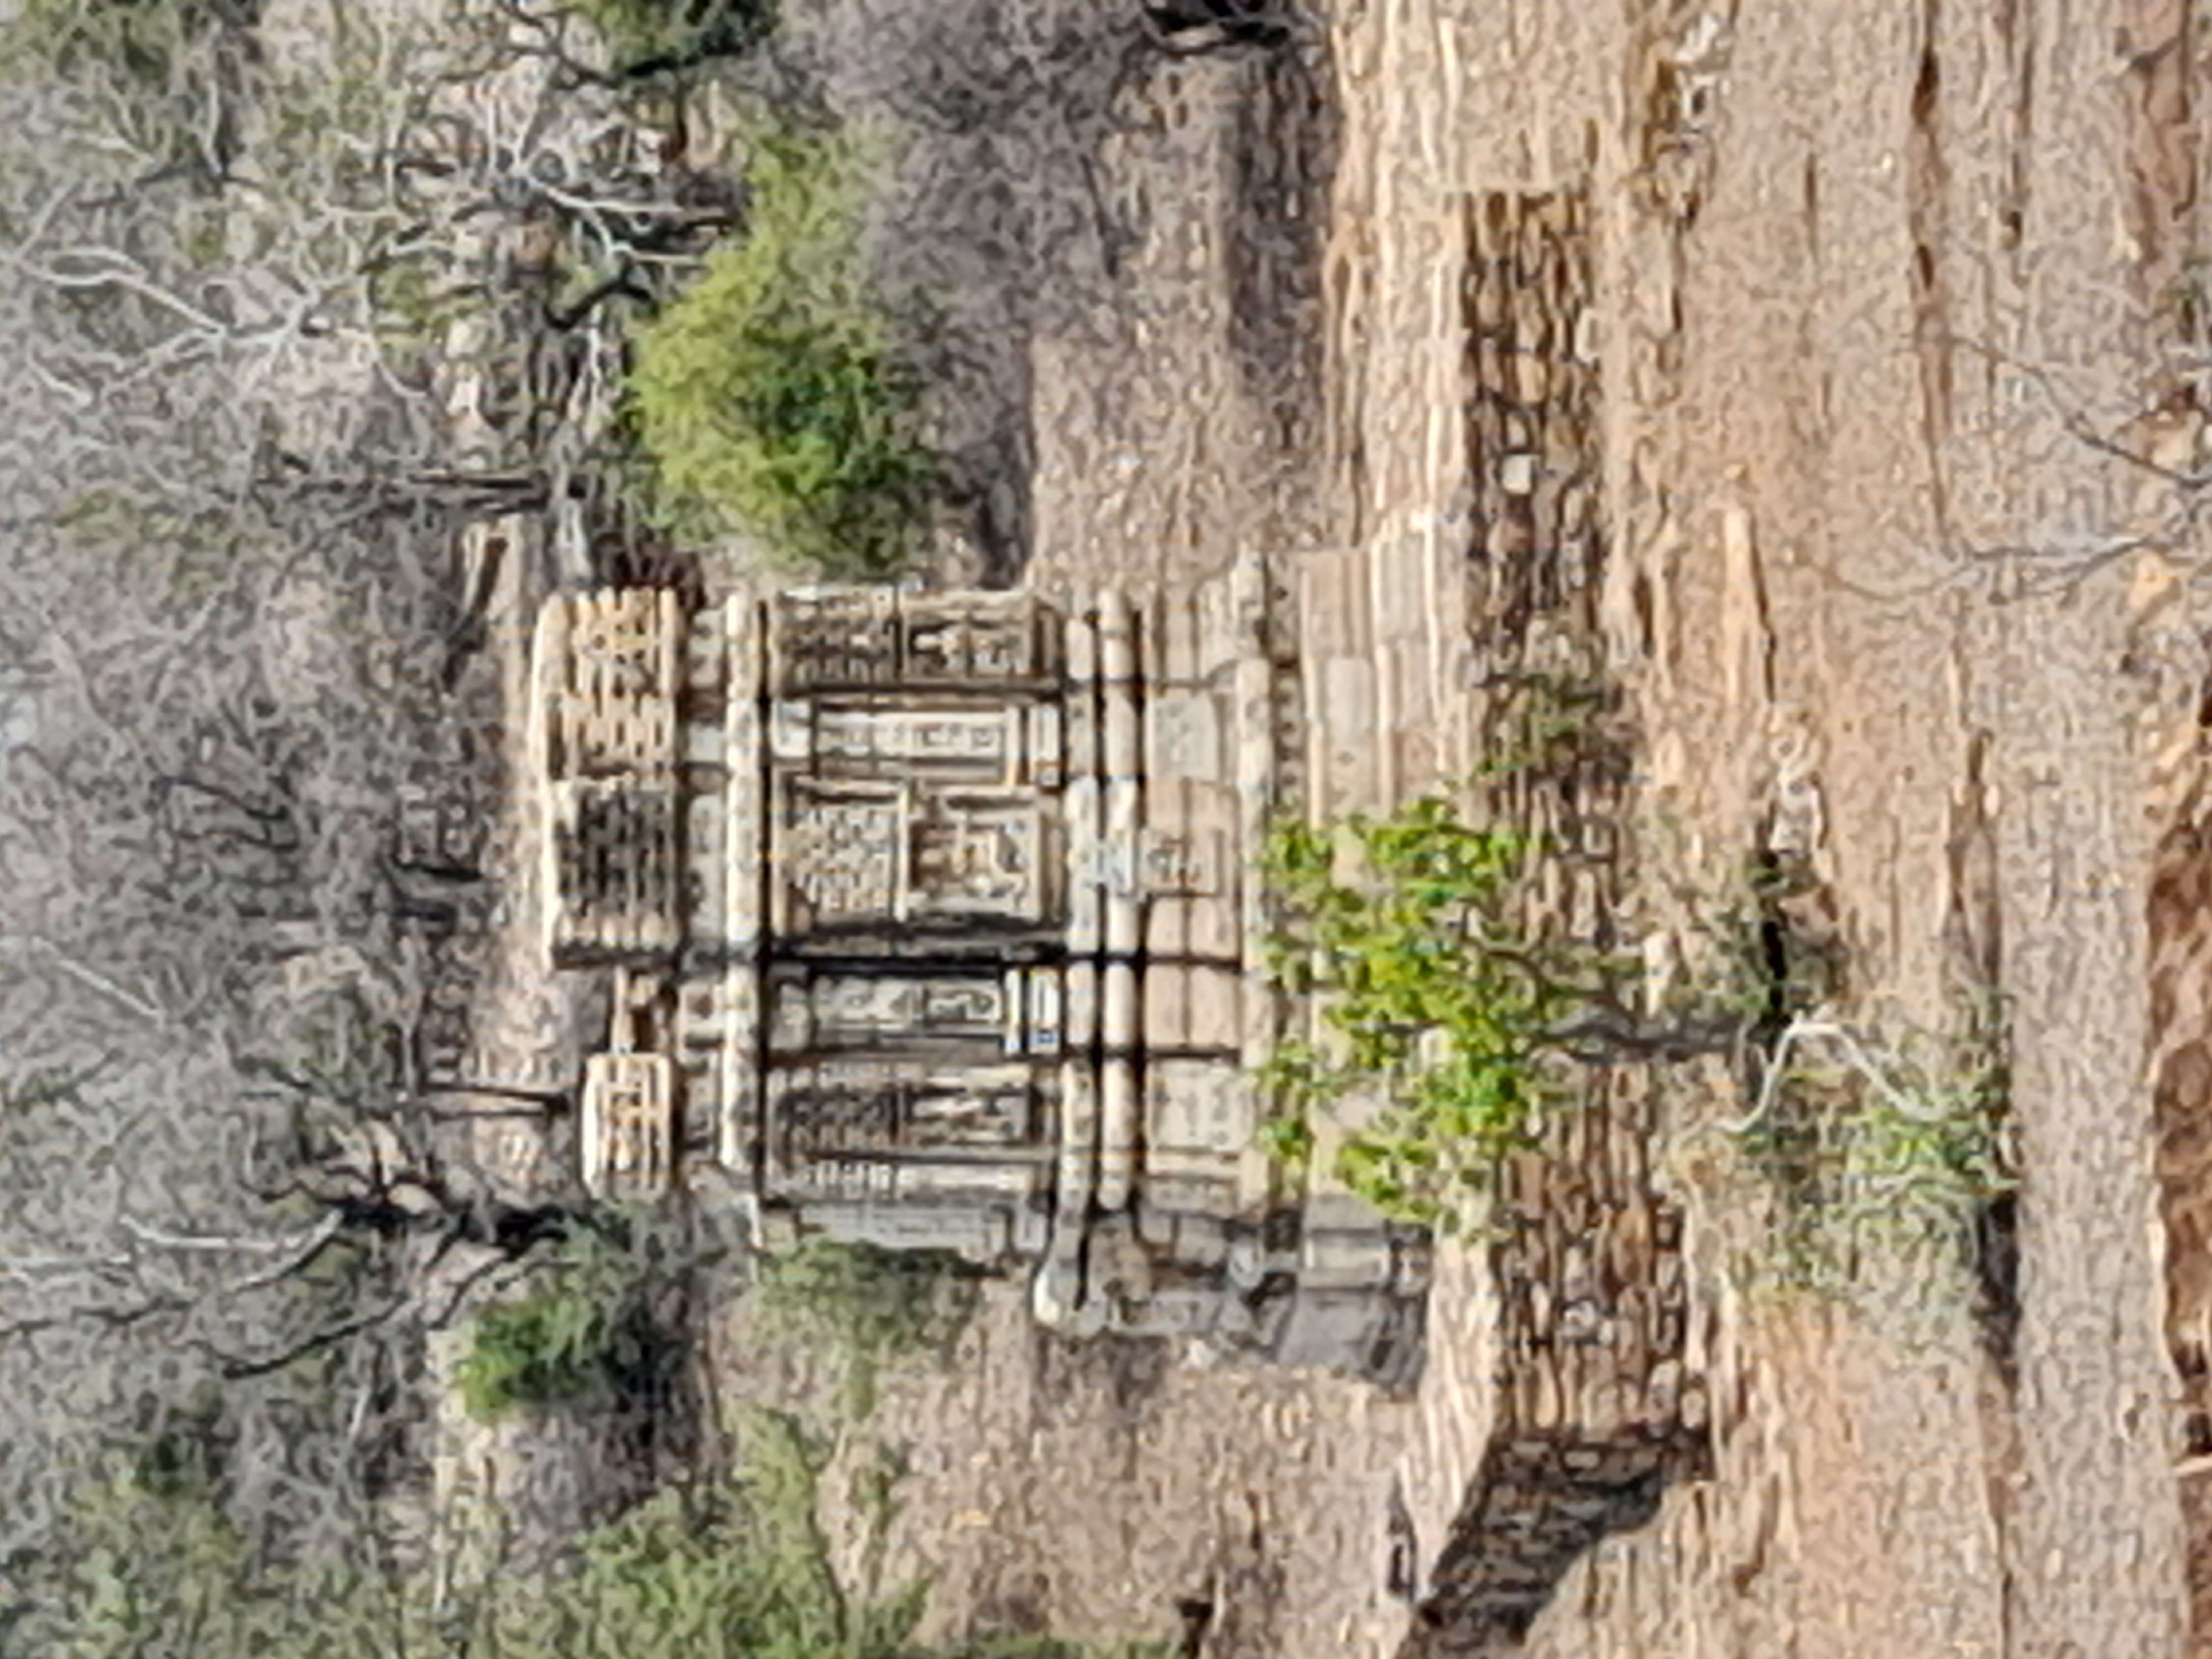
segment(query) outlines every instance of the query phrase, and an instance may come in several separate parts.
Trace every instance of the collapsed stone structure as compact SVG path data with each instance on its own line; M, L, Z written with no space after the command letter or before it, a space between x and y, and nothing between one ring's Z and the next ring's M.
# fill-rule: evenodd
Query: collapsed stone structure
M1608 1534L1650 1521L1669 1480L1704 1474L1711 1465L1705 1380L1687 1364L1692 1305L1681 1253L1682 1213L1655 1185L1647 1162L1653 1103L1643 1080L1624 1068L1593 1076L1578 1109L1554 1126L1539 1147L1510 1159L1502 1172L1490 1255L1497 1325L1495 1385L1488 1441L1452 1525L1427 1569L1419 1615L1400 1659L1432 1659L1497 1652L1519 1641L1574 1561Z
M533 727L545 802L545 946L556 963L613 969L617 994L609 1049L589 1061L582 1101L585 1176L596 1192L643 1196L726 1171L769 1242L811 1234L950 1248L1032 1271L1038 1317L1063 1329L1153 1333L1406 1384L1420 1363L1427 1244L1340 1192L1292 1182L1255 1150L1253 1070L1285 1018L1259 971L1267 915L1251 868L1271 806L1304 793L1310 745L1364 777L1360 745L1426 745L1430 732L1378 732L1356 699L1305 708L1304 687L1398 684L1404 665L1360 660L1349 625L1310 630L1345 637L1306 656L1290 601L1261 562L1247 560L1215 584L1139 605L1114 592L1064 608L1030 596L823 588L738 598L693 613L664 592L578 592L547 603L536 640ZM1592 1078L1589 1099L1506 1170L1483 1265L1489 1437L1447 1536L1428 1541L1405 1659L1491 1652L1518 1640L1572 1561L1605 1533L1647 1519L1666 1480L1706 1466L1706 1403L1690 1352L1680 1212L1651 1180L1650 1099L1627 1070ZM1535 635L1592 601L1604 550L1595 505L1598 379L1584 321L1593 289L1585 196L1572 191L1471 197L1465 223L1474 610L1484 654L1504 670L1553 671ZM1586 791L1571 823L1534 815L1585 873L1610 865L1613 801ZM1335 558L1367 582L1358 549Z
M1487 1255L1494 1385L1487 1441L1449 1528L1425 1571L1419 1613L1400 1659L1451 1659L1509 1650L1520 1640L1573 1562L1606 1534L1650 1520L1667 1482L1710 1468L1709 1407L1689 1328L1695 1313L1682 1254L1683 1215L1650 1170L1654 1108L1650 1077L1634 1066L1595 1068L1538 1146L1508 1160L1501 1174ZM1493 669L1568 683L1599 678L1588 651L1606 549L1598 511L1600 374L1589 327L1595 286L1586 190L1475 192L1464 201L1462 299L1470 395L1468 414L1474 618L1482 653ZM1571 937L1599 938L1616 906L1621 790L1600 748L1586 765L1524 775L1503 786L1498 808L1560 854L1546 902Z
M1031 1268L1037 1317L1059 1328L1168 1335L1402 1384L1418 1369L1427 1243L1340 1194L1311 1203L1255 1147L1255 1066L1273 1042L1278 1012L1260 968L1267 918L1251 866L1297 740L1296 653L1263 566L1250 560L1198 592L1136 607L1115 592L1065 611L1030 595L828 587L740 596L692 613L664 591L557 594L543 609L534 647L533 752L544 781L545 949L556 966L613 969L617 1006L608 1049L588 1061L581 1104L584 1176L596 1193L651 1196L714 1166L737 1180L767 1242L811 1234L938 1248Z

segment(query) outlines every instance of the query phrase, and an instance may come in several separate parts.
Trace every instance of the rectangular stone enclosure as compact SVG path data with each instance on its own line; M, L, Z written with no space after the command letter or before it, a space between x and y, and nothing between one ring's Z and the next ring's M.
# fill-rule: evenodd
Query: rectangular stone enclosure
M1418 1369L1427 1241L1338 1196L1319 1209L1257 1149L1255 1074L1282 1017L1261 969L1267 908L1254 871L1268 815L1294 794L1303 742L1293 617L1263 563L1249 559L1206 587L1137 605L1114 591L1062 609L1028 594L817 587L739 596L696 611L654 589L561 593L545 604L534 640L532 745L544 801L541 874L547 957L556 968L612 970L617 996L607 1049L587 1061L583 1091L583 1177L596 1194L638 1197L735 1185L764 1244L812 1235L945 1248L1033 1273L1036 1316L1056 1328L1176 1336L1214 1354L1256 1353L1407 1384Z

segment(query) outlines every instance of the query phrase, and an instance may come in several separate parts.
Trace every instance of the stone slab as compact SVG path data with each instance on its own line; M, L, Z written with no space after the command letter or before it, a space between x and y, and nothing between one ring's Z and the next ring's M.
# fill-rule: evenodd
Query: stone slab
M1380 725L1389 731L1428 730L1437 723L1437 711L1431 655L1425 639L1414 638L1382 642L1376 649L1378 718Z
M1306 554L1297 563L1298 608L1304 631L1304 648L1308 659L1364 653L1372 637L1369 573L1365 556L1358 549L1332 549Z
M1310 665L1308 677L1310 808L1318 817L1329 818L1375 805L1379 793L1380 771L1375 701L1375 667L1371 657L1340 655L1322 659Z
M1171 1049L1186 1046L1188 1031L1188 980L1191 970L1182 963L1154 960L1149 963L1144 978L1144 1037L1148 1050Z
M1182 960L1190 955L1190 916L1194 901L1185 897L1154 895L1147 902L1145 921L1145 947L1156 971L1162 960Z
M1145 1109L1148 1165L1168 1170L1158 1159L1170 1152L1194 1153L1232 1161L1251 1143L1255 1127L1253 1096L1248 1079L1234 1064L1200 1060L1165 1058L1155 1060L1146 1070Z
M1243 915L1235 894L1201 896L1188 901L1185 921L1185 945L1188 956L1194 960L1242 964L1247 962ZM1246 872L1238 871L1240 882Z
M1201 966L1189 969L1187 1018L1189 1047L1218 1049L1228 1054L1239 1051L1243 1032L1243 1000L1244 991L1243 976L1234 969Z
M1224 744L1224 714L1215 696L1206 690L1154 689L1144 711L1143 769L1148 781L1221 779L1228 775L1228 760Z
M1228 1174L1170 1173L1147 1168L1145 1184L1146 1203L1174 1212L1232 1216L1245 1213L1235 1179Z
M1146 669L1155 687L1194 685L1202 680L1206 672L1200 650L1200 622L1195 601L1192 596L1164 595L1156 600L1149 616L1143 644Z

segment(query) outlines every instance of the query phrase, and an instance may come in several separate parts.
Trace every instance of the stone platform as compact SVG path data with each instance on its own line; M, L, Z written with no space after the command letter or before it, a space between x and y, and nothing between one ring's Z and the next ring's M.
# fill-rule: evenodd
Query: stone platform
M1261 969L1267 915L1253 870L1266 824L1298 774L1302 692L1291 599L1250 559L1213 583L1137 605L1115 590L1063 609L1029 595L821 587L738 597L693 614L659 591L565 593L547 602L535 641L532 748L548 798L546 952L556 967L612 970L618 988L608 1049L588 1062L582 1100L585 1179L596 1193L664 1194L708 1163L739 1181L766 1242L812 1234L951 1249L1033 1270L1036 1316L1063 1329L1157 1334L1404 1383L1418 1370L1427 1241L1338 1194L1319 1206L1257 1149L1255 1074L1282 1017Z

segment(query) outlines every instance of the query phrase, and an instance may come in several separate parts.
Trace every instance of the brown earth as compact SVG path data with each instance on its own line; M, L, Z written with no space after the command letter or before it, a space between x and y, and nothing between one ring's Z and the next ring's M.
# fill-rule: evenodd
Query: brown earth
M2183 976L2153 1006L2150 953L2188 957L2203 936L2202 905L2150 896L2154 850L2191 799L2204 647L2191 484L2115 454L2115 443L2194 466L2196 423L2176 362L2197 344L2174 284L2192 273L2198 154L2191 100L2203 36L2179 3L1790 7L1379 3L1334 14L1306 70L1334 87L1334 116L1279 146L1332 173L1320 281L1269 290L1324 331L1314 380L1276 382L1272 410L1238 376L1237 283L1288 211L1237 168L1152 149L1123 169L1183 167L1185 220L1138 250L1128 322L1038 344L1036 580L1053 586L1216 568L1250 539L1302 562L1362 561L1367 613L1344 625L1383 634L1408 593L1451 594L1469 501L1460 284L1469 191L1585 185L1593 206L1610 659L1641 717L1640 842L1687 884L1719 891L1777 822L1829 887L1850 951L1854 1015L1890 1030L1943 1030L1976 977L1994 972L2008 1010L2019 1168L2016 1318L1978 1328L1968 1284L1919 1286L1927 1317L1902 1322L1737 1288L1729 1265L1760 1240L1690 1155L1680 1160L1715 1334L1716 1475L1670 1493L1653 1526L1603 1546L1571 1575L1530 1638L1538 1652L2150 1655L2183 1650L2187 1607L2179 1384L2166 1348L2163 1213L2200 1189L2202 992ZM1044 1606L1082 1626L1159 1628L1180 1579L1123 1581L1128 1538L1232 1536L1241 1520L1150 1487L1139 1516L1114 1504L997 1534L994 1559L1042 1564ZM1240 111L1280 93L1289 70L1210 63L1181 70L1174 96L1214 100L1213 154L1234 152ZM1315 1575L1376 1572L1373 1523L1330 1517L1336 1556L1277 1503L1273 1535ZM1451 756L1453 644L1434 624L1409 633L1438 756ZM1302 1616L1327 1590L1291 1580L1274 1652L1346 1652L1346 1632ZM1155 1404L1160 1468L1238 1404L1229 1383L1185 1430ZM2176 1318L2201 1316L2199 1236L2175 1234ZM1416 1435L1352 1455L1407 1460L1410 1486L1437 1479ZM1318 1437L1361 1443L1313 1384ZM1419 780L1419 760L1362 780L1382 793ZM1061 1473L1039 1464L1014 1485L1056 1492ZM1100 1542L1087 1571L1066 1528ZM2155 1103L2145 1056L2168 1054Z
M1765 1244L1756 1214L1698 1126L1735 1109L1724 1086L1684 1086L1662 1158L1686 1203L1714 1411L1712 1478L1674 1486L1651 1525L1603 1544L1570 1573L1528 1644L1558 1654L2160 1656L2188 1650L2191 1585L2212 1607L2212 1569L2201 1415L2212 1271L2202 1211L2212 1074L2206 1064L2200 726L2209 657L2197 526L2196 87L2205 35L2185 0L1929 0L1757 9L1653 0L1377 0L1334 8L1289 59L1202 59L1136 85L1101 168L1106 199L1146 204L1111 284L1083 290L1032 337L1031 581L1048 590L1188 579L1256 544L1295 567L1342 705L1319 704L1322 794L1347 804L1398 793L1468 757L1472 511L1492 482L1470 476L1463 270L1472 193L1574 186L1589 192L1605 643L1641 734L1632 812L1645 924L1695 943L1676 889L1721 894L1762 843L1807 855L1835 906L1856 1020L1887 1031L1946 1030L1977 984L2003 996L2021 1194L1990 1319L1969 1278L1893 1287L1877 1311L1760 1290L1741 1269ZM952 1368L900 1370L826 1486L831 1528L857 1568L862 1528L840 1484L879 1440L909 1464L878 1571L934 1577L932 1629L1046 1624L1082 1636L1172 1633L1174 1598L1215 1587L1225 1650L1290 1656L1395 1651L1407 1615L1382 1587L1394 1481L1431 1553L1472 1474L1485 1425L1473 1263L1444 1253L1430 1376L1407 1403L1322 1378L1170 1369L1139 1351L1066 1352L1030 1332L1014 1291L994 1291ZM823 1379L734 1328L722 1352L729 1392L828 1412Z

